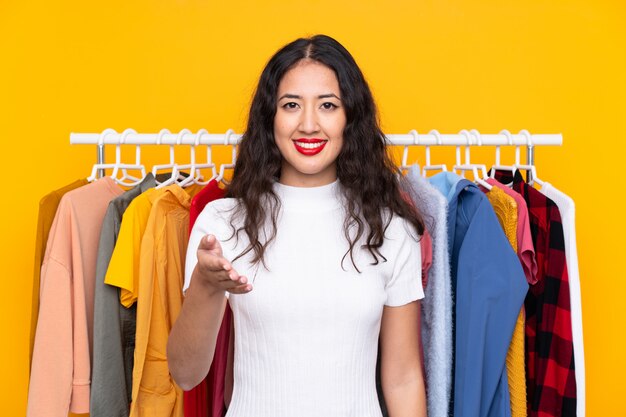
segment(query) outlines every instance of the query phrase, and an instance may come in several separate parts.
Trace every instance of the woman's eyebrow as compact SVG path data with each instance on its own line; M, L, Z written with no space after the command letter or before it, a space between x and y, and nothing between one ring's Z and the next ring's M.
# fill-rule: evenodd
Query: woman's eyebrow
M292 99L302 99L302 96L294 94L285 94L278 99L281 100L285 98ZM327 93L329 94L324 94L320 95L317 97L318 99L329 98L333 98L333 97L339 100L341 100L338 96L333 93Z
M320 95L318 97L319 99L326 98L333 98L333 97L339 100L341 99L336 95L332 93L328 93L330 94L326 94Z

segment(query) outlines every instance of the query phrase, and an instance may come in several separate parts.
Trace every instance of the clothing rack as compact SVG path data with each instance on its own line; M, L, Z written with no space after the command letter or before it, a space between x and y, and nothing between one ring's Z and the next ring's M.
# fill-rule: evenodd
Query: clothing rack
M562 134L530 134L526 129L514 134L504 129L497 134L482 134L474 129L470 131L462 130L457 134L442 134L435 130L420 134L414 130L406 134L385 134L389 144L395 146L457 146L457 154L462 146L466 147L481 146L516 146L518 150L522 146L527 146L527 165L534 165L534 147L547 145L558 146L562 145ZM70 144L93 144L98 145L97 154L97 164L103 164L105 159L104 145L186 145L190 146L209 145L236 145L240 142L242 135L230 130L224 133L210 133L205 129L200 129L196 134L185 128L177 133L172 133L165 128L158 133L138 133L132 129L127 129L120 133L112 129L107 129L100 133L70 133ZM104 170L100 170L100 176L104 176ZM529 181L532 172L528 171Z

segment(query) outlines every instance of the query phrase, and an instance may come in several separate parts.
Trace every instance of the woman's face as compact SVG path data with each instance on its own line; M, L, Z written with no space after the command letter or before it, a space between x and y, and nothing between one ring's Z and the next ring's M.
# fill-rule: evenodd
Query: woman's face
M286 185L306 187L325 185L336 181L336 159L343 145L343 131L346 124L346 115L342 103L338 81L333 70L316 61L304 60L285 73L278 86L276 115L274 121L274 133L275 141L283 158L280 182Z

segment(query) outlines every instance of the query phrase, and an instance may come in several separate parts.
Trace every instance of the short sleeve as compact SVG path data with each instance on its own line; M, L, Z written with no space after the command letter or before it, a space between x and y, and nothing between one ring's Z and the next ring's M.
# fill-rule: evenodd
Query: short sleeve
M389 233L390 252L389 250L382 252L394 253L392 272L386 283L385 288L387 297L386 306L401 306L420 299L424 298L422 282L422 257L420 240L415 238L416 233L411 230L412 226L403 219L394 219L387 230Z
M185 294L190 285L192 274L198 261L197 256L197 251L200 243L203 237L210 234L215 235L221 245L225 255L228 258L227 252L225 251L226 247L224 240L225 234L225 229L224 218L213 203L209 203L201 212L195 222L190 235L186 254L185 265L183 290L183 294ZM229 296L229 291L225 292L227 299Z
M107 270L104 281L107 284L120 288L120 303L127 308L131 307L137 300L139 283L139 272L141 241L144 234L152 206L146 196L139 195L128 207L123 216L119 234Z

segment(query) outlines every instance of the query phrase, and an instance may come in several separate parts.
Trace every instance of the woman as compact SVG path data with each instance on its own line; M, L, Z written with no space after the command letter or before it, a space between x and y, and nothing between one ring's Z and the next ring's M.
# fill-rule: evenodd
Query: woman
M227 198L209 204L197 220L191 234L186 264L185 303L168 341L168 359L172 376L183 389L191 389L208 373L226 301L233 309L235 328L234 387L227 417L284 416L339 416L378 417L381 413L374 382L379 335L382 389L390 417L426 415L424 386L418 346L419 299L423 298L419 237L424 231L420 216L402 197L395 168L386 152L384 136L379 127L375 105L366 81L349 52L329 36L319 35L289 43L275 54L264 69L251 106L247 128L240 143L238 160Z

